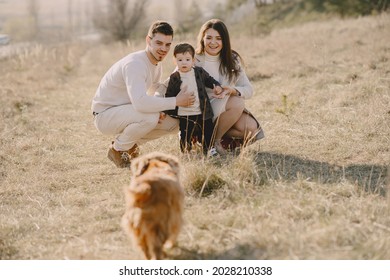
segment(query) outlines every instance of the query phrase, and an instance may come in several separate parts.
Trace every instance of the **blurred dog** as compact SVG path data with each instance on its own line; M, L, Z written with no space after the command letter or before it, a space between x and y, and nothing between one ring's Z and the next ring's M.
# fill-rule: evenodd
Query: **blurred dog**
M177 238L183 223L182 217L184 200L184 193L179 180L179 163L177 158L163 153L154 152L144 156L134 159L131 165L132 176L131 185L125 188L126 200L126 211L122 219L122 226L132 239L134 244L142 250L146 259L162 259L165 255L163 248L169 248L173 246Z

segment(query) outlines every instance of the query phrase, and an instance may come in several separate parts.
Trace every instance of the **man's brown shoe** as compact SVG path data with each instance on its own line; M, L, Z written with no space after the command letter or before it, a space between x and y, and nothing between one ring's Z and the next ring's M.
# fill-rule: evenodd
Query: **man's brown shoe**
M137 144L135 144L132 148L127 151L118 151L113 148L113 142L108 149L107 157L119 168L125 168L130 166L130 164L131 160L139 156L139 149Z

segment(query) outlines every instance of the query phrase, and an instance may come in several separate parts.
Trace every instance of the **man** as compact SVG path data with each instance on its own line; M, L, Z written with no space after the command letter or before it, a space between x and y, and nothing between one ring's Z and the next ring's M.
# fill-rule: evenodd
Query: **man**
M173 29L167 22L157 21L150 26L146 39L146 49L131 53L114 64L103 77L93 99L91 108L94 116L94 123L97 129L103 134L116 135L115 139L109 147L107 156L118 167L127 167L132 159L139 155L139 144L158 138L168 133L177 131L178 121L159 112L172 109L178 106L188 106L194 104L195 96L184 88L176 97L164 98L153 96L154 92L160 84L162 73L162 67L160 63L169 52L173 38Z

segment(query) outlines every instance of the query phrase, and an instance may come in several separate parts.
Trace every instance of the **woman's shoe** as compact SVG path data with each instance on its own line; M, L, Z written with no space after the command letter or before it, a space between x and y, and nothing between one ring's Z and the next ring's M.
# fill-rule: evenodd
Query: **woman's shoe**
M227 155L227 150L224 149L221 143L221 140L215 140L214 145L215 148L218 153L223 156L226 155Z

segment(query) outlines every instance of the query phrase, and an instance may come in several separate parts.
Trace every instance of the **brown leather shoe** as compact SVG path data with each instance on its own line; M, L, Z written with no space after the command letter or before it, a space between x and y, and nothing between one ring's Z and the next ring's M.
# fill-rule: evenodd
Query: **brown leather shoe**
M132 148L127 151L118 151L113 148L113 142L108 149L107 157L119 168L125 168L130 166L130 164L131 160L139 156L139 149L137 144L135 144Z

